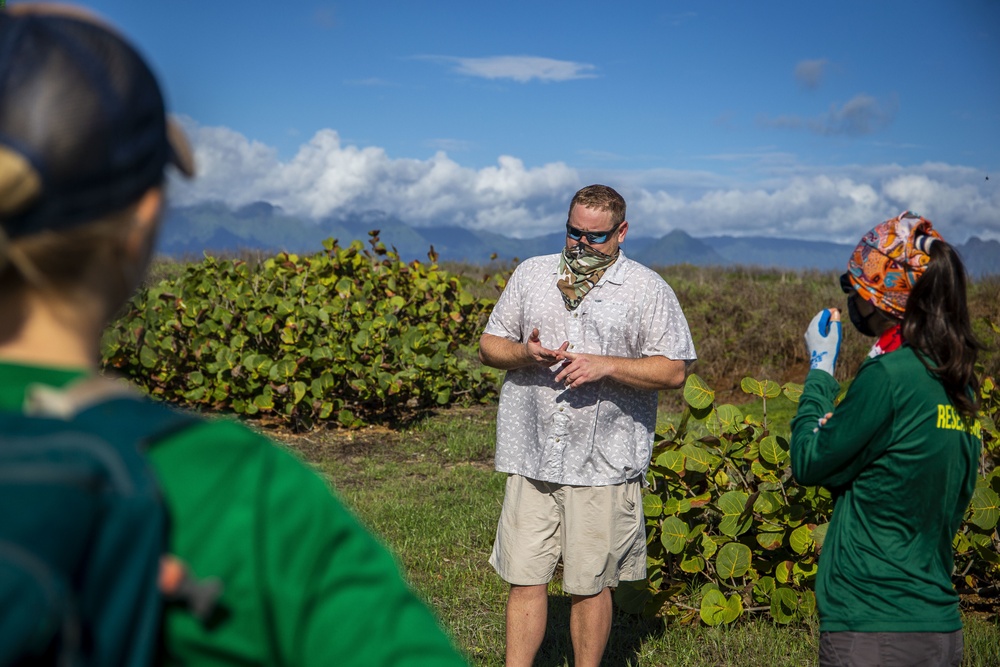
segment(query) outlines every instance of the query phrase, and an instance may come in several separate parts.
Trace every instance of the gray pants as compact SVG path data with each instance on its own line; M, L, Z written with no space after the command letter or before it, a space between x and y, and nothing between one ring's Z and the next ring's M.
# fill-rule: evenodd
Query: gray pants
M962 629L951 633L885 632L825 632L820 635L819 667L960 667L963 657L963 636Z

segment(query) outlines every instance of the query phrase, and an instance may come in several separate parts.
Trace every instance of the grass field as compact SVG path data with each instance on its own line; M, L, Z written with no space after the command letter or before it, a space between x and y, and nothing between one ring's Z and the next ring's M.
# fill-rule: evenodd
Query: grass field
M376 427L345 431L319 428L305 434L276 436L294 448L330 480L349 506L394 551L413 586L430 603L473 665L503 665L505 587L487 563L503 495L503 477L492 470L496 405L473 408L450 408L408 427ZM809 366L801 336L807 323L820 308L845 305L835 274L757 269L727 269L674 266L662 270L684 309L700 358L692 369L717 391L717 402L741 404L741 408L760 418L761 405L743 405L747 396L739 390L742 377L802 382ZM696 666L731 665L815 665L818 637L815 625L779 626L766 619L750 619L727 629L649 621L616 612L606 665ZM976 333L989 348L981 357L985 374L1000 375L1000 276L976 282L970 288L970 308ZM555 583L550 590L550 621L544 647L535 664L545 667L572 664L568 630L569 600ZM997 618L966 617L967 665L1000 667L1000 623ZM872 342L846 326L837 376L841 381L853 376ZM510 266L484 267L450 266L477 296L495 298L497 290L491 279L481 280L484 272L509 272ZM775 434L785 435L795 406L782 396L767 405ZM182 262L157 262L149 282L179 276L185 268ZM661 421L681 408L680 392L661 393ZM261 261L260 252L242 256L252 264ZM462 341L470 351L477 341Z
M406 430L373 428L350 431L317 431L305 435L280 437L327 477L350 508L395 552L410 582L437 612L443 624L474 665L495 666L503 665L505 584L499 580L487 562L503 495L503 477L491 470L496 407L446 410ZM684 667L727 666L799 666L816 664L818 633L815 626L781 627L764 618L741 623L731 628L667 625L661 620L647 621L616 611L605 664ZM569 600L554 583L550 589L549 622L545 642L535 664L541 667L572 665L572 653L568 635ZM966 617L966 666L1000 667L1000 622L996 619ZM773 400L768 413L787 412L790 407ZM759 415L760 405L742 406Z

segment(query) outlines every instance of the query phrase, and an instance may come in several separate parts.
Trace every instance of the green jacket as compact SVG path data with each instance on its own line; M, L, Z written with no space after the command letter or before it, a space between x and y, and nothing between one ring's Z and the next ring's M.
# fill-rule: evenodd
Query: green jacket
M960 629L959 598L952 584L953 556L952 543L974 491L982 442L978 423L966 424L960 419L940 382L926 369L912 348L907 346L864 362L841 404L833 409L840 385L824 371L810 370L792 427L791 458L794 477L803 485L821 485L831 490L836 503L820 557L816 591L822 631L899 632L950 632ZM818 419L831 410L834 414L823 427L818 427Z
M206 626L185 610L169 608L164 623L165 664L183 665L356 665L360 666L403 665L423 666L466 665L429 610L405 584L390 553L371 536L331 493L326 483L288 452L233 421L203 421L155 444L149 453L164 494L171 521L169 551L182 559L199 579L218 578L224 586L218 617ZM21 410L27 385L38 382L59 388L84 375L81 371L0 364L0 410Z

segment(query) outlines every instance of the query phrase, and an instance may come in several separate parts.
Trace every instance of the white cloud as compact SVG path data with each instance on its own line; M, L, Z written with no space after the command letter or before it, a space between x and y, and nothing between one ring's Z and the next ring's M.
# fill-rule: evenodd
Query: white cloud
M382 148L344 145L335 130L318 131L290 160L280 161L275 150L226 128L200 127L189 119L183 119L195 147L200 177L190 183L174 181L171 192L173 203L182 205L217 200L235 207L262 200L282 207L289 214L318 218L379 210L416 226L455 225L523 238L559 230L564 220L569 199L578 187L597 182L611 184L627 198L634 237L658 236L677 228L699 237L724 234L770 236L852 242L877 223L909 208L929 218L946 238L962 243L970 236L1000 240L1000 194L978 169L947 164L804 167L785 154L771 162L763 151L754 180L737 182L719 172L660 169L625 171L609 169L581 171L560 162L530 167L513 156L500 156L495 165L480 169L463 166L441 151L426 159L392 158Z
M280 206L289 214L318 218L379 209L415 225L454 224L477 229L496 229L512 235L530 236L562 223L566 198L580 185L576 171L559 162L528 169L519 159L501 155L496 166L476 170L462 166L440 151L427 160L390 158L382 148L342 145L337 131L321 130L287 162L278 162L275 151L225 128L202 128L185 119L195 150L200 175L192 183L173 182L172 202L181 206L215 199L235 207L262 200Z
M180 117L180 121L188 134L195 151L197 177L190 185L186 183L174 183L172 194L174 199L183 202L189 200L217 200L232 204L245 204L261 198L252 194L260 191L262 184L258 180L265 179L279 167L276 150L259 142L249 140L244 136L225 127L201 127L188 117Z
M586 78L595 78L594 65L534 56L498 56L477 58L441 56L424 56L425 59L451 64L456 72L471 76L489 79L509 79L521 83L537 80L547 82L565 81Z
M701 178L700 187L687 189L677 186L667 190L675 196L665 197L647 182L637 190L626 189L630 205L629 219L642 222L641 235L659 236L673 228L681 228L694 236L729 235L752 235L853 242L874 225L908 208L930 219L945 237L961 244L971 236L1000 240L1000 194L983 185L979 170L942 164L928 163L906 168L896 165L868 167L804 168L778 173L758 183L734 185L712 185ZM638 236L641 227L636 223L632 229Z

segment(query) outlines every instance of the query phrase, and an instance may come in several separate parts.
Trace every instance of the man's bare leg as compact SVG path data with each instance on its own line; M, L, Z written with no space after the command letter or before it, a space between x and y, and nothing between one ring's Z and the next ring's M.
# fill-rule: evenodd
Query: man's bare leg
M570 625L571 636L574 652L574 667L597 667L600 663L604 653L610 633L612 618L612 600L609 588L605 588L599 593L592 596L572 595Z
M546 630L548 597L546 584L526 586L511 585L506 612L506 667L530 667L542 642Z

